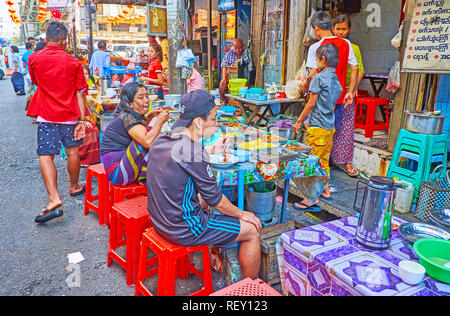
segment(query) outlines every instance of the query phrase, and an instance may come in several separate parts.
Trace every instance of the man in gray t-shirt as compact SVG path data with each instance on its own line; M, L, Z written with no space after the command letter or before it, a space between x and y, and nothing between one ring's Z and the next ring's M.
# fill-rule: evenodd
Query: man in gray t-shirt
M173 131L160 135L153 144L149 152L149 162L147 172L148 208L154 228L164 238L172 243L184 246L205 245L212 245L223 246L239 241L241 242L239 258L243 276L255 279L258 274L260 262L260 239L259 232L262 226L259 220L253 213L243 211L232 204L221 192L217 185L214 173L209 163L209 155L201 143L202 138L210 139L217 129L216 110L213 97L204 90L195 90L183 96L180 102L180 117L173 127ZM212 208L220 214L205 211Z

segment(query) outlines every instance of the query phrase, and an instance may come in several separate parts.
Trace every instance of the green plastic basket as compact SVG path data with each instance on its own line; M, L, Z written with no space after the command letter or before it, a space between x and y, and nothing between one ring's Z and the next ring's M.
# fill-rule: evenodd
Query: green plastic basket
M419 240L414 243L413 248L415 252L419 258L419 263L424 266L428 275L433 278L437 280L445 283L450 284L450 268L444 267L445 262L450 262L450 241L434 238L424 238Z

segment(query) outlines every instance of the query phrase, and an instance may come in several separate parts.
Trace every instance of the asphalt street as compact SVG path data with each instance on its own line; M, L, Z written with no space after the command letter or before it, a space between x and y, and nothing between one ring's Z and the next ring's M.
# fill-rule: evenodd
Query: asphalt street
M66 161L57 155L54 160L58 171L58 188L63 201L64 216L41 225L34 223L34 219L47 204L47 193L41 176L38 158L36 151L36 135L37 125L31 123L32 118L27 117L24 109L26 96L15 96L9 77L0 81L0 207L0 296L83 296L87 295L124 296L134 295L134 288L127 286L125 272L118 264L114 263L110 267L106 267L109 233L108 226L99 226L97 214L91 212L87 217L83 215L84 195L73 198L68 194L69 178L66 168ZM201 285L200 279L194 276L187 280L177 280L177 295L185 295ZM79 251L85 260L75 265L69 265L68 255ZM213 273L214 291L224 286L223 274ZM156 290L156 278L147 284L152 291ZM86 169L81 169L80 181L85 179Z

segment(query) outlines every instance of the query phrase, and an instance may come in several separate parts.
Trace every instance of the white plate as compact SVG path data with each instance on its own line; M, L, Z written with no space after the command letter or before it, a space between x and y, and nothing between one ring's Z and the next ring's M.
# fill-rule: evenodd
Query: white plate
M239 162L239 158L236 156L232 154L227 153L226 156L227 160L228 161L224 162L225 155L221 153L222 154L213 154L209 156L211 165L217 168L226 169L234 165Z

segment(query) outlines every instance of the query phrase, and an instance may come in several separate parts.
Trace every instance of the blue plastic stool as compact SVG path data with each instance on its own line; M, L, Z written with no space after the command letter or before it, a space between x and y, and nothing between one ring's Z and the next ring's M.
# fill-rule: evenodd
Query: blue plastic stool
M429 181L434 169L439 165L443 165L444 169L442 173L445 176L447 169L447 134L433 135L415 133L402 129L400 132L392 158L386 176L390 178L395 177L413 184L414 188L414 194L413 203L417 202L420 189L422 182ZM433 181L438 177L434 174Z
M61 159L62 159L66 160L67 158L67 156L64 145L61 144L62 148L61 149Z

